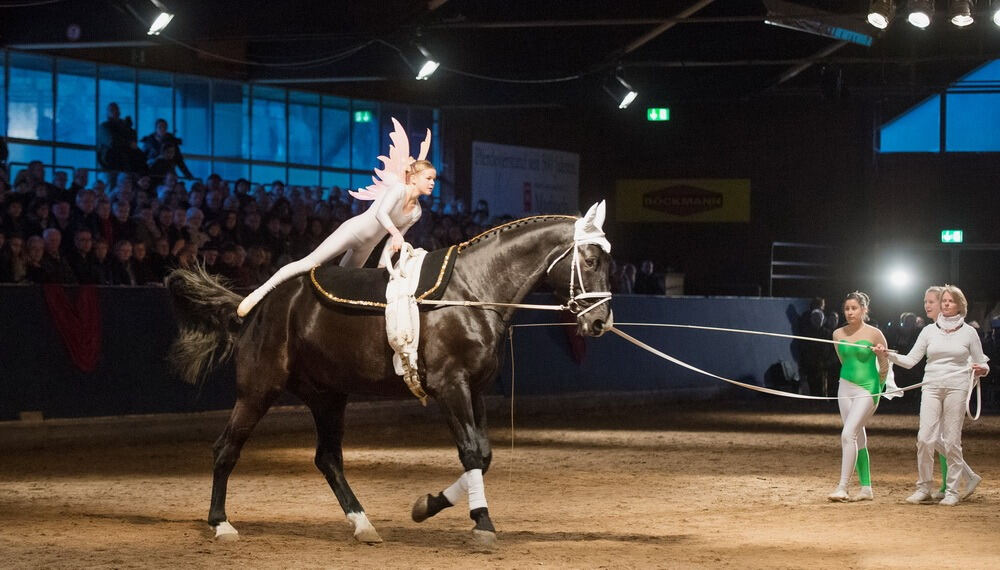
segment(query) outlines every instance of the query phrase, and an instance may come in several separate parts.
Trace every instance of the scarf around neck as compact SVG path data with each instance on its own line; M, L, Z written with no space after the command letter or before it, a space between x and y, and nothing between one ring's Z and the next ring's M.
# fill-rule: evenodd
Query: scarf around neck
M964 324L964 319L963 315L957 314L951 317L947 317L941 312L936 319L936 325L945 332L953 332L959 328Z

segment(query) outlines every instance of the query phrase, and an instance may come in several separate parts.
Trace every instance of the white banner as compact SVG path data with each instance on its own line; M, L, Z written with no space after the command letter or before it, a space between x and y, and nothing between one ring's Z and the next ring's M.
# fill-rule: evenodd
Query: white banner
M472 201L470 210L474 210L479 199L488 201L491 216L499 216L507 214L518 217L534 214L579 214L579 155L575 153L545 149L497 144L474 141L472 149Z

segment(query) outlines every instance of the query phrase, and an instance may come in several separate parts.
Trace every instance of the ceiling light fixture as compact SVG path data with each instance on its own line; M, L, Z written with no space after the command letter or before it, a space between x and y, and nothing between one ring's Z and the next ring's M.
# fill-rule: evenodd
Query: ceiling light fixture
M887 28L894 17L896 5L894 0L872 0L867 18L868 23L877 28L883 30Z
M621 75L621 69L618 68L610 81L604 85L604 89L618 105L618 109L625 109L637 98L638 94L632 87Z
M909 3L907 21L914 26L921 29L927 28L931 22L931 17L934 11L934 0L910 0Z
M415 46L420 55L419 59L423 60L415 77L418 80L426 80L439 68L440 63L434 59L426 48L419 44L415 44Z
M950 0L949 9L949 15L951 23L959 27L965 27L971 25L974 21L973 15L975 4L974 0Z
M167 8L158 0L150 0L151 2L160 12L151 25L146 35L159 35L169 24L172 20L174 16L172 13L168 12Z

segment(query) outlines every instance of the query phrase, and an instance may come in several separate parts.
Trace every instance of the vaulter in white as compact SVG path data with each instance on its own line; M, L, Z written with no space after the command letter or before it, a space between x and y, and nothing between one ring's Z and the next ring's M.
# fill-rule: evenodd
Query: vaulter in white
M433 191L437 173L433 165L425 159L430 145L430 130L420 146L420 152L416 160L411 157L406 132L400 123L393 117L394 130L390 134L389 156L378 156L384 167L376 170L372 186L349 193L357 199L375 201L366 211L344 222L310 254L281 268L267 281L242 300L237 309L238 316L245 317L266 294L285 281L304 273L343 253L340 263L341 267L361 267L387 232L391 237L381 254L379 267L387 265L393 253L400 250L405 232L419 220L422 211L418 200L421 195L430 195Z

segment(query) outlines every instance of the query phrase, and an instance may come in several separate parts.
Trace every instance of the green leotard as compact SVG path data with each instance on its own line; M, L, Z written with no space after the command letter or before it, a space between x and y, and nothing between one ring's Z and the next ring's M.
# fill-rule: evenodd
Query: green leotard
M870 347L874 344L867 340L862 340L851 343L842 339L836 346L842 362L840 377L857 385L875 396L873 399L876 404L878 403L878 396L883 390L883 384L879 376L876 356Z

